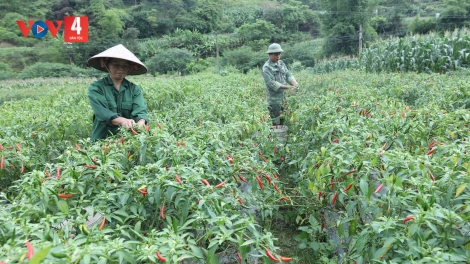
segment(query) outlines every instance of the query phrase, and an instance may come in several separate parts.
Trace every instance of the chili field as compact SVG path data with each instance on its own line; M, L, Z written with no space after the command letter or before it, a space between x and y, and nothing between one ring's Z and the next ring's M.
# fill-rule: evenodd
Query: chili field
M131 77L130 80L142 86L151 120L149 128L136 128L137 135L125 129L104 141L91 143L92 112L85 92L92 79L52 79L4 81L0 86L0 156L0 263L231 263L470 263L470 205L469 172L470 72L464 69L443 74L376 73L348 70L319 75L308 71L294 72L301 88L286 94L287 109L283 114L288 128L288 138L284 143L271 131L262 76L258 70L246 74L230 73L224 76L210 73L179 77Z

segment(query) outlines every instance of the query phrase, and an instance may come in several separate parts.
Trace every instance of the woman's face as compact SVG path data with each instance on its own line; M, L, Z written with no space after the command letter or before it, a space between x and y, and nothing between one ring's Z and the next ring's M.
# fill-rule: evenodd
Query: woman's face
M123 80L129 72L130 64L128 61L121 59L111 59L108 65L110 76L112 79L119 80Z

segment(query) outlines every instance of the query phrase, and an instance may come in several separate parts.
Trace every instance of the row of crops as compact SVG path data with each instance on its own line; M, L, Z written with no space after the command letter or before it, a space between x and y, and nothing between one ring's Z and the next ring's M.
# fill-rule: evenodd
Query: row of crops
M338 70L353 69L361 69L368 72L405 72L428 73L444 73L456 70L461 67L468 67L470 63L470 36L465 28L441 37L434 35L416 35L388 40L381 41L374 43L363 51L358 58L350 59L341 59L319 62L310 70L314 73L327 73Z
M307 71L294 73L302 88L287 95L288 107L284 114L289 128L289 138L284 145L271 132L266 107L263 79L258 71L223 76L208 74L187 77L133 78L143 88L152 120L149 131L141 127L136 135L124 130L108 140L94 144L90 143L91 111L84 91L91 80L50 79L27 82L12 81L2 84L2 89L47 89L54 95L3 103L0 113L0 153L2 160L0 179L2 209L0 213L0 262L63 263L187 263L266 263L289 260L293 263L363 263L467 263L470 258L469 157L467 153L470 115L468 97L468 71L462 70L448 74L384 74L343 71L322 75L313 75ZM292 251L281 247L282 242L276 235L276 220L292 228L299 250L309 252L307 258L292 255ZM97 219L95 225L85 223L92 215Z

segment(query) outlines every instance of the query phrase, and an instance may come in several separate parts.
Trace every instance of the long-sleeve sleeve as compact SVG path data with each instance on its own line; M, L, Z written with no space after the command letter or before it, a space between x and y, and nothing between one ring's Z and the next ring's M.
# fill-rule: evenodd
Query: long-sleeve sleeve
M262 73L265 83L267 87L275 92L277 92L282 84L279 82L275 80L274 72L270 68L266 67L263 67L263 69Z
M148 124L149 120L147 111L147 107L142 93L140 87L136 86L134 87L136 92L133 97L132 113L131 114L135 122L137 122L141 119L144 119Z
M109 126L113 126L110 121L120 116L117 112L111 110L114 109L109 106L106 98L101 88L97 85L91 84L88 89L87 95L90 101L90 104L94 113L96 119L101 122L105 122Z

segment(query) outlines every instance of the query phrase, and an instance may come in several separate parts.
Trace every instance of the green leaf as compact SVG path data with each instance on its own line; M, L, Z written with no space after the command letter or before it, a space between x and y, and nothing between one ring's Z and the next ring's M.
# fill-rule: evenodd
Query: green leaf
M384 243L384 247L385 247L394 243L397 239L394 237L389 237Z
M190 244L189 246L191 249L191 251L194 255L196 257L199 259L203 259L204 257L203 253L200 248L200 247L193 245Z
M79 263L89 264L91 262L91 258L90 254L85 254L83 257L82 261Z
M35 254L34 254L29 263L32 264L39 264L48 254L50 250L53 246L51 244L51 246L44 248L39 251Z
M455 197L457 197L463 192L467 185L465 182L464 184L462 184L457 188Z
M123 175L122 174L119 170L115 169L113 171L115 176L119 178L121 181L123 179Z
M122 253L123 258L129 262L134 264L136 263L134 258L131 254L126 251L119 251L120 255Z
M58 200L57 203L57 205L59 209L62 213L67 214L69 213L69 208L67 202L64 200Z
M240 246L246 246L252 244L254 244L256 241L252 239L246 241Z

